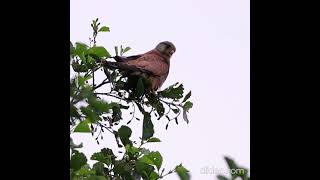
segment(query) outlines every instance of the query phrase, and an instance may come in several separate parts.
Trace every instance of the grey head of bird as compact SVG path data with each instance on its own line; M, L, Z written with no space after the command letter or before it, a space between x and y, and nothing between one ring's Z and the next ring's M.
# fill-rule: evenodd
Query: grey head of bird
M176 52L176 48L174 44L168 41L164 41L162 42L161 42L157 45L155 49L157 50L166 57L169 58Z

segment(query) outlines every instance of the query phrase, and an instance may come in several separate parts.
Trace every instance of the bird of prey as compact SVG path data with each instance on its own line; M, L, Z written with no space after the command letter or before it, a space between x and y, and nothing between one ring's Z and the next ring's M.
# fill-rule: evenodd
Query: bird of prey
M164 41L159 43L154 49L143 54L125 57L115 56L114 59L118 62L118 67L125 66L130 67L137 70L133 70L126 74L128 77L138 75L143 72L145 78L149 80L151 87L151 91L155 91L159 89L165 81L169 73L170 64L170 60L171 56L175 53L176 49L173 43L168 41Z

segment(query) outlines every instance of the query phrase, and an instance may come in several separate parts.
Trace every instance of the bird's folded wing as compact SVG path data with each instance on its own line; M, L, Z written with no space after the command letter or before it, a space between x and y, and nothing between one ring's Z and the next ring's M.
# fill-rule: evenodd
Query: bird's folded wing
M135 60L130 61L126 63L126 64L134 66L138 68L152 72L154 75L158 76L162 76L168 74L169 70L169 65L163 61L162 57L161 57L154 55L146 55L142 57Z
M135 56L130 56L126 57L122 56L115 56L114 59L118 62L127 62L133 60L135 60L141 57L143 55L133 55Z
M108 68L109 69L119 69L120 71L124 71L129 73L134 72L139 72L149 75L154 76L158 76L153 73L153 72L146 69L140 68L133 65L123 64L125 63L113 62L105 61L104 63L104 67Z

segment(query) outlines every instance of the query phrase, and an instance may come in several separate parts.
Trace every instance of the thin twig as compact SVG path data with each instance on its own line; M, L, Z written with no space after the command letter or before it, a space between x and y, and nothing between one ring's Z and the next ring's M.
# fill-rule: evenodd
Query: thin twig
M159 178L161 179L166 176L175 172L176 170L175 168L174 170L170 170L169 172L165 174L160 176Z
M181 111L178 107L179 112L178 113L175 117L170 119L171 120L172 120L176 118L178 118L181 113Z
M142 141L144 140L141 140L141 143L138 148L139 150L142 146L142 145L146 144Z
M94 93L97 95L105 95L113 97L118 99L123 100L127 102L128 102L128 100L120 97L118 96L113 95L109 93Z
M182 107L182 105L180 104L176 104L172 102L168 102L161 99L159 99L160 101L165 103L168 104L172 105L176 107L179 107L177 106Z
M160 99L160 101L165 103L165 104L171 108L170 106L172 105L176 107L178 110L179 111L177 115L173 118L169 118L169 122L170 121L178 117L179 117L179 116L181 113L181 111L179 107L184 107L180 104L176 104L172 102L168 102ZM167 113L166 115L168 115Z
M103 80L103 82L96 86L94 87L93 85L93 90L95 90L108 83L110 83L110 81L105 81L108 79L104 79L106 80Z
M135 116L135 106L133 102L132 103L133 107L133 111L132 114L133 114L131 118L128 122L128 123L132 121Z
M114 132L113 129L110 127L103 125L102 123L98 122L99 126L106 128L111 133L114 134ZM109 128L110 128L110 129ZM111 129L111 130L110 130ZM111 131L112 130L112 131Z

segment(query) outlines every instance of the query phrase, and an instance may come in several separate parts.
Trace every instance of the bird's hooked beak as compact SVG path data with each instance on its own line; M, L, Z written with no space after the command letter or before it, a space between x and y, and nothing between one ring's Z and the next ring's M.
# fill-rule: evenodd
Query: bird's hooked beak
M175 50L172 50L169 52L170 56L172 56L175 52Z

